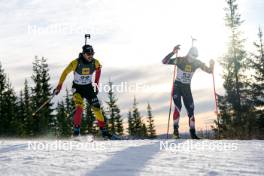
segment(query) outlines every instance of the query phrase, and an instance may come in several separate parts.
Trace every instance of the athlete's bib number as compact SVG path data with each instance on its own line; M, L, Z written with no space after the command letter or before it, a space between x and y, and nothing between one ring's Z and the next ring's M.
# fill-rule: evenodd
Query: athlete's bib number
M177 71L177 78L176 79L181 82L185 84L190 84L191 83L192 75L193 77L193 72L188 72L182 71L182 70L178 68Z
M92 76L90 75L80 75L76 73L74 75L74 81L76 84L83 85L90 84L92 81Z
M187 72L183 73L181 79L183 83L190 83L191 81L191 73L185 73Z

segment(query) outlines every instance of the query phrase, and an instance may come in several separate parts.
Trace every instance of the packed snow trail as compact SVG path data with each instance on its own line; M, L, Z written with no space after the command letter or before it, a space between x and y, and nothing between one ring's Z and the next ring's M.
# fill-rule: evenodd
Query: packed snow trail
M11 175L85 175L91 176L96 175L100 176L104 175L123 176L147 175L151 176L156 175L166 176L175 175L264 175L264 141L254 140L249 141L231 140L223 140L219 141L209 140L185 140L187 139L162 141L163 140L141 140L107 141L81 142L66 140L35 140L31 141L23 140L8 140L0 139L0 176Z

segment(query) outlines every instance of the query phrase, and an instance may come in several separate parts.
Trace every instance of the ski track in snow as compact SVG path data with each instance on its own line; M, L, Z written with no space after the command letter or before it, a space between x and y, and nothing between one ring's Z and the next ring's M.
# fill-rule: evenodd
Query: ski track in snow
M244 141L236 140L223 140L219 141L209 140L188 140L184 139L178 140L168 140L168 145L174 144L170 146L180 145L184 146L190 143L194 144L198 147L188 150L183 147L181 151L174 148L171 150L160 150L160 140L141 140L107 141L97 141L90 143L84 141L80 142L67 140L59 140L63 143L75 142L73 144L90 145L84 149L68 150L56 150L52 149L40 150L35 150L29 149L28 143L35 142L48 145L55 142L55 140L36 140L32 141L22 140L6 140L2 139L0 142L0 176L11 175L81 175L94 176L111 175L115 176L158 175L164 176L177 175L208 175L212 176L219 175L264 175L264 142L259 140ZM235 145L235 149L222 150L203 148L198 146L205 143L215 146L223 146L222 144L231 146Z

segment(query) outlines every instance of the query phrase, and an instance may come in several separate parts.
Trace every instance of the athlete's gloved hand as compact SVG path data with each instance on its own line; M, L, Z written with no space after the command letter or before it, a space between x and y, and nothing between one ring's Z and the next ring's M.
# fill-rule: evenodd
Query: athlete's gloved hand
M180 49L180 45L176 45L173 49L172 53L173 52L175 54L177 54Z
M211 71L213 72L215 63L213 59L212 58L209 62Z
M54 90L53 92L56 96L57 95L60 93L62 86L60 83Z

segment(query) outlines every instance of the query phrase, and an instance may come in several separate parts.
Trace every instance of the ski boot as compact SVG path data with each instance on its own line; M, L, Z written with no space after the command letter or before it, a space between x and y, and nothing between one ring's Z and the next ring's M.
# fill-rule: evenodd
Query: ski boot
M174 128L174 131L172 137L174 139L180 139L178 128Z
M101 134L104 139L115 140L120 140L122 139L118 136L114 134L110 134L106 128L100 128Z
M74 126L74 130L73 135L75 137L80 136L80 127L81 126L78 125Z
M195 129L190 129L190 135L192 139L200 139L196 134L196 133Z

